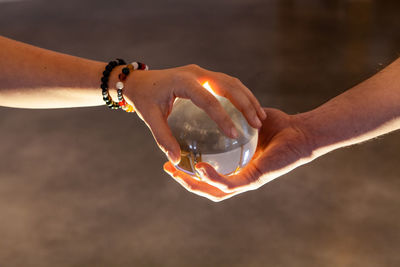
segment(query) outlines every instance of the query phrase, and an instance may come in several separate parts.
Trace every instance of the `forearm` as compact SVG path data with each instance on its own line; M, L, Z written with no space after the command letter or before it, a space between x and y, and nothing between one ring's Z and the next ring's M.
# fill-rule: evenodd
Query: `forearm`
M365 141L400 128L400 58L379 73L351 89L336 97L319 107L309 112L298 115L311 144L314 158L338 148L358 143Z
M59 108L70 107L93 106L103 104L100 86L100 79L106 63L85 59L56 52L36 47L2 37L0 37L0 68L1 72L0 79L0 105L3 106L25 108Z

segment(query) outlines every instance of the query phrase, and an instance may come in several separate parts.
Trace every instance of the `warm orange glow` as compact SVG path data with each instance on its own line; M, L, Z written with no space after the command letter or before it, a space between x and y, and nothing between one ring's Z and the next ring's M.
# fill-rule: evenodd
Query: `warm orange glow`
M217 95L213 90L209 84L209 83L207 80L206 82L202 84L202 86L215 96L217 96Z

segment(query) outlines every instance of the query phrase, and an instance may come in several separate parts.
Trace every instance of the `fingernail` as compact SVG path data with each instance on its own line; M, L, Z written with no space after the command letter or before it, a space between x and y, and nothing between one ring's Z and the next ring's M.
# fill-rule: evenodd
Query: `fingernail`
M180 160L180 157L178 157L175 155L170 151L168 151L167 154L168 159L175 165L179 164Z
M259 118L257 117L255 117L254 121L258 129L259 128L263 125L262 124Z
M237 137L238 139L239 135L235 127L232 127L231 130L231 136L236 139Z

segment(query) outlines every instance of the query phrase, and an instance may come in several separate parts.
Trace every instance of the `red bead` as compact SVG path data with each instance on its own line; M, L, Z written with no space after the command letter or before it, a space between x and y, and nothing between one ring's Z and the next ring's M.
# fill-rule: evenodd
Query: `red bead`
M119 100L119 105L122 107L126 106L127 104L126 100L124 99L120 101Z
M120 81L125 81L127 76L123 73L120 73L118 77Z

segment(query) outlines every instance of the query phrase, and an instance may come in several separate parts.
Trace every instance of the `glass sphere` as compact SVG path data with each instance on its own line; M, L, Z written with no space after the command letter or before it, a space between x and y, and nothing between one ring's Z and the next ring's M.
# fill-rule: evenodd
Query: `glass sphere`
M216 97L233 121L239 134L238 139L232 139L228 137L221 131L217 125L204 111L193 104L190 100L178 98L175 102L171 113L168 119L168 123L181 148L181 161L175 167L193 176L200 177L195 169L195 165L199 162L207 162L215 168L221 174L228 175L236 173L248 163L252 157L256 149L258 138L258 130L251 127L246 120L240 111L236 109L228 99L216 95Z

